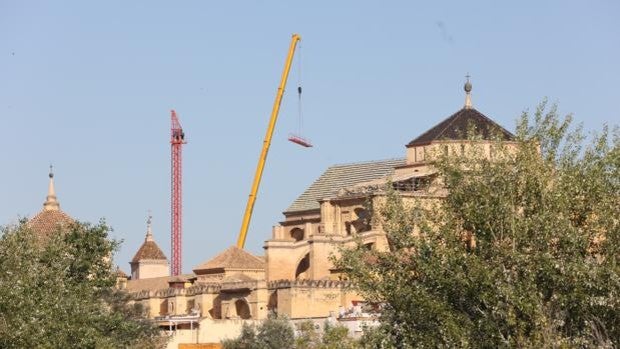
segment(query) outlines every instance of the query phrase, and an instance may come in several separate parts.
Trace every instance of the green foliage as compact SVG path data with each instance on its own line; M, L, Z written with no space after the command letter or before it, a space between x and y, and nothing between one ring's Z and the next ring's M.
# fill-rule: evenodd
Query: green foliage
M257 334L256 338L257 348L262 349L291 348L294 346L294 330L287 318L273 318L265 321L257 328Z
M363 346L371 348L453 347L611 347L620 343L620 135L617 128L611 137L607 127L586 146L580 129L570 131L570 118L558 118L556 107L547 108L544 101L532 117L524 114L517 129L516 149L498 141L490 151L475 145L464 156L446 155L435 163L440 179L449 192L445 199L436 203L404 197L388 189L386 204L378 209L388 239L389 251L366 250L363 246L343 252L336 266L346 270L366 300L382 305L382 324L376 331L369 331L362 341Z
M349 337L347 328L339 325L335 326L330 324L331 323L326 322L324 326L323 333L321 340L321 345L317 348L324 349L354 349L359 347L356 341Z
M295 340L295 348L300 349L315 349L319 348L320 339L320 335L316 329L314 323L310 320L305 321L297 324L298 334Z
M242 327L241 333L239 337L235 339L229 339L222 341L223 349L249 349L256 348L256 331L255 326L244 323Z
M94 226L80 223L73 224L70 228L49 238L42 238L29 230L25 221L16 226L3 228L0 244L0 329L0 348L120 348L156 348L165 345L163 338L159 336L159 330L150 322L143 319L143 309L138 305L129 305L127 295L112 288L116 279L108 261L118 243L108 238L109 228L103 223Z
M345 327L339 326L334 326L326 323L322 334L317 331L315 324L311 321L306 321L297 325L298 333L296 339L294 334L293 327L287 319L281 319L269 318L257 327L245 324L242 326L242 332L238 338L222 341L223 349L325 349L354 349L359 347L355 341L348 337L348 331Z
M243 325L241 335L237 338L223 341L222 344L225 349L267 349L294 348L295 341L293 328L287 319L269 318L262 323L257 327L246 324Z

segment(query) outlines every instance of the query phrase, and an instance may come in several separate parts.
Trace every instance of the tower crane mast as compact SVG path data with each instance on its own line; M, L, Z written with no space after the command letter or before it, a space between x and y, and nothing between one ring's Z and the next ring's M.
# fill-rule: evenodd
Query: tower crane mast
M171 256L172 266L171 275L176 276L182 274L182 146L187 143L185 140L185 135L175 111L171 110L171 205Z
M293 34L281 79L277 92L263 145L257 166L250 194L247 203L242 223L237 242L237 247L243 249L246 241L247 233L251 219L254 206L256 199L258 189L260 185L261 179L276 123L283 95L285 89L297 44L302 38L297 34Z

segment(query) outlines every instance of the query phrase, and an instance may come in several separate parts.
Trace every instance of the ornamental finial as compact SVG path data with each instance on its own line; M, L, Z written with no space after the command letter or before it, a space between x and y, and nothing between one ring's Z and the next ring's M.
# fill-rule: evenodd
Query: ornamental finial
M58 210L60 209L60 205L57 199L55 191L53 168L53 165L50 164L49 180L48 189L48 193L46 199L46 200L43 205L44 206L44 210Z
M464 77L466 77L466 81L464 85L464 89L466 93L465 103L464 108L467 109L471 109L472 107L471 95L472 85L470 81L470 77L469 73Z
M152 216L150 208L148 211L147 226L147 231L145 239L145 241L151 241L153 240L152 233Z

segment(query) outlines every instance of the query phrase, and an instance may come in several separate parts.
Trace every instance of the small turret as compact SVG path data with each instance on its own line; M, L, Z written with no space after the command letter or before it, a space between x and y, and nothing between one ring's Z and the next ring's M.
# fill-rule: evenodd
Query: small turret
M152 217L150 212L147 221L147 230L144 242L138 250L130 263L131 269L131 279L134 280L158 277L169 276L169 265L166 257L153 238L152 227Z

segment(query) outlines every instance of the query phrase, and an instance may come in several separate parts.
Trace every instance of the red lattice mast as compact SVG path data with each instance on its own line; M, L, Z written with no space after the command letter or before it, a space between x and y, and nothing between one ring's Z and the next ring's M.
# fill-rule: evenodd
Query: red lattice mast
M171 254L172 266L171 275L176 276L182 274L182 145L186 144L184 132L180 124L175 111L171 109L171 202Z

